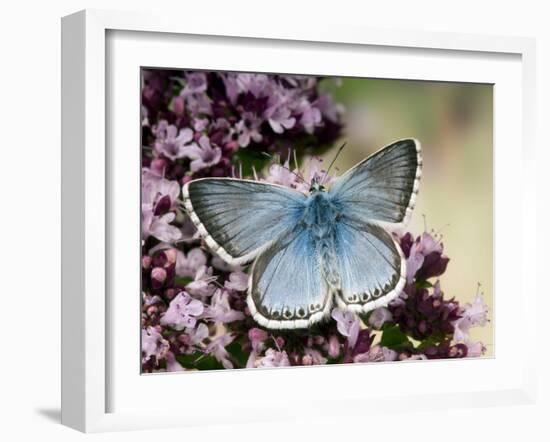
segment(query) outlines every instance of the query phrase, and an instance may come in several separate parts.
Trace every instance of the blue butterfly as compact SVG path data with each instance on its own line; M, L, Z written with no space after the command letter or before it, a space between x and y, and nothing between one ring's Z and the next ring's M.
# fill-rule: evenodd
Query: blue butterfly
M255 321L268 328L289 329L306 328L328 316L334 305L356 312L365 312L384 305L399 295L405 285L406 263L402 250L387 229L406 224L410 218L418 191L422 165L420 143L413 139L405 139L390 144L359 163L336 180L328 191L321 182L313 181L308 195L284 186L234 178L207 178L191 181L183 187L184 204L192 221L211 250L230 264L243 264L254 260L250 272L247 302Z

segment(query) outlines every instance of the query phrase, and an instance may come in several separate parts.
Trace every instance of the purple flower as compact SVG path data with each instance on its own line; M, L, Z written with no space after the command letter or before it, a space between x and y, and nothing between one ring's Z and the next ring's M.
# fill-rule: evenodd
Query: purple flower
M229 303L228 291L219 288L213 295L209 306L207 306L205 313L205 317L218 323L228 323L244 319L244 313L232 309Z
M271 164L268 170L268 173L265 179L266 182L274 184L279 184L284 186L289 187L295 188L298 181L297 172L291 171L289 163L290 159L290 152L289 156L283 165L276 163Z
M443 246L441 242L425 231L421 236L420 236L411 244L411 235L408 233L402 237L401 242L402 248L407 258L407 282L410 283L416 278L418 280L425 280L435 276L439 276L445 272L449 259L448 257L442 255L443 250Z
M483 344L482 342L478 342L474 343L470 342L466 342L467 350L467 357L480 357L486 352L486 348Z
M153 133L157 136L154 147L157 152L172 160L183 157L187 148L195 145L191 142L193 139L193 131L188 128L184 128L179 131L179 134L176 126L168 124L167 120L161 120L155 128L153 128Z
M293 128L297 119L291 116L291 111L288 105L289 100L280 92L270 96L268 102L268 106L263 115L269 123L273 131L278 134L282 134L286 130Z
M186 292L182 291L171 301L168 309L161 319L161 324L170 326L176 330L182 330L185 328L191 328L195 327L197 319L204 311L204 307L201 301L194 299Z
M369 317L368 321L369 325L376 329L381 329L384 324L391 321L393 317L390 311L385 307L380 307L374 310L373 310Z
M342 335L348 338L348 344L349 348L354 348L357 342L358 337L360 329L360 323L358 317L352 312L344 310L338 308L334 308L331 314L332 318L336 321L338 332Z
M168 352L166 356L166 370L169 372L176 372L185 371L185 370L177 360L172 352Z
M299 122L304 128L308 134L312 134L315 128L321 124L322 118L320 110L312 105L306 98L302 98L298 103L295 110L296 113L301 115Z
M206 91L207 87L207 78L205 72L193 72L185 74L186 83L184 88L179 95L186 96L192 94L202 93Z
M327 349L328 355L332 358L337 358L340 354L340 346L341 348L340 342L337 336L335 335L330 335L328 340Z
M467 303L461 312L461 317L454 322L454 339L457 343L461 341L465 342L469 342L469 332L470 328L478 326L484 326L488 320L487 316L488 314L488 307L485 303L482 295L478 293L472 303Z
M205 266L207 259L205 253L198 247L192 249L186 254L183 252L178 250L177 254L176 267L176 275L184 277L190 277L194 278L199 268Z
M200 345L205 339L209 337L209 330L207 325L203 323L199 323L196 328L187 330L186 340L189 345Z
M454 323L460 316L459 305L454 299L444 300L437 282L431 292L427 289L423 289L417 288L414 284L406 286L407 297L399 303L390 304L389 309L392 314L395 322L398 324L401 331L420 341L434 335L452 335L455 329Z
M206 93L194 93L185 96L186 108L189 110L191 117L196 118L201 117L205 115L212 116L212 102Z
M268 339L268 335L265 331L258 328L251 328L248 332L248 337L252 346L252 350L247 361L246 368L254 368L255 366L257 356L262 352L265 347L264 342Z
M202 135L199 140L199 145L194 144L187 147L183 154L191 160L190 168L193 173L203 169L208 168L217 164L221 161L222 153L220 147L212 147L210 141L206 135Z
M260 131L260 127L263 121L255 115L249 112L245 112L242 117L242 118L235 126L236 132L238 136L238 142L239 146L243 147L247 147L251 141L258 143L262 141L263 136Z
M232 290L243 292L248 288L248 280L249 278L247 274L241 271L233 272L229 274L229 280L224 283L225 288Z
M234 336L231 334L224 334L214 339L206 348L205 351L206 354L213 354L216 359L227 369L233 368L233 364L229 358L229 354L225 348L228 345L234 340Z
M142 213L141 223L142 233L142 239L145 240L148 236L153 236L161 241L171 243L175 242L181 238L181 231L176 227L169 224L174 221L177 216L173 213L167 213L161 216L154 216L151 211L147 211Z
M157 176L151 173L147 170L144 170L142 174L142 210L148 210L153 211L155 215L160 215L170 210L178 207L178 200L181 190L178 182L165 179Z
M167 340L165 340L159 332L157 328L149 326L141 331L142 363L147 363L154 355L156 363L160 360L165 358L169 348L169 344Z
M186 290L194 295L201 296L210 296L212 293L212 289L209 284L217 279L217 277L212 275L212 268L205 266L200 266L197 270L193 281L186 285Z
M165 269L161 267L156 267L152 269L151 274L151 279L152 287L155 289L161 288L163 284L167 277L167 273Z
M302 361L303 365L323 365L327 363L328 359L323 356L318 350L308 347L304 348L304 355Z

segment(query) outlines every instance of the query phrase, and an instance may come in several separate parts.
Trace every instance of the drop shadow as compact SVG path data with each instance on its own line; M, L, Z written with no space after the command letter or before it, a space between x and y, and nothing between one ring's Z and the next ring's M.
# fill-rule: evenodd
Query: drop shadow
M58 408L39 408L34 411L39 415L52 422L57 423L61 423L61 410Z

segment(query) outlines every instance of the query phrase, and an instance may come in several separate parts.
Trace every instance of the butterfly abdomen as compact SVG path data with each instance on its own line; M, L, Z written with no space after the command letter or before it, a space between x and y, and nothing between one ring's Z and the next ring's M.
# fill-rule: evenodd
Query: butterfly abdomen
M321 273L323 278L332 289L337 290L340 286L340 276L338 270L335 243L335 237L336 227L342 216L336 207L325 192L317 192L312 194L309 200L302 220L304 227L310 231L311 238L313 242L313 246L317 251Z

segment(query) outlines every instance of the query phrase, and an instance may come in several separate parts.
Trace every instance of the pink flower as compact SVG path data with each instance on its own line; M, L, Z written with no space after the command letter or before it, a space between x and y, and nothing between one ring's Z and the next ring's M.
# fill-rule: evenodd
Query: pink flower
M196 324L197 317L203 313L204 307L201 301L194 299L186 292L182 291L171 301L168 309L163 316L160 321L162 325L167 325L177 330L182 330L185 328L193 328Z
M157 362L160 360L165 358L169 349L169 342L163 338L157 328L149 326L141 331L141 341L142 359L142 363L146 363L153 355Z
M176 275L184 277L195 277L197 270L206 264L207 260L205 253L198 247L197 247L190 250L187 255L183 252L178 250L177 254L176 267Z
M229 276L229 280L224 283L225 288L232 290L243 292L248 288L248 276L246 273L239 271L235 272L231 272Z
M348 338L348 344L349 348L354 348L359 334L360 329L360 325L358 317L352 312L344 310L338 308L334 308L331 314L332 318L337 322L337 328L340 334Z
M259 359L256 363L256 367L262 368L269 367L281 367L290 366L290 362L287 353L284 351L277 351L271 348L266 351L264 358Z

